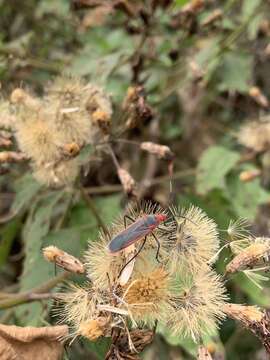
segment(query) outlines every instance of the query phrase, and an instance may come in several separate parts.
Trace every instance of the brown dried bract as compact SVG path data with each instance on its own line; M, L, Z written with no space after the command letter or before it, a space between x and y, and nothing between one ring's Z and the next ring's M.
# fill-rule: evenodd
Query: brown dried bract
M241 252L236 256L234 258L226 267L226 273L233 273L237 271L241 270L248 266L252 267L254 265L265 256L267 256L270 250L270 247L268 243L254 243Z
M73 256L54 246L49 246L43 249L43 254L46 260L50 262L53 262L58 266L68 271L81 274L85 272L84 266L83 265L78 259Z
M16 326L0 325L0 356L1 360L9 360L13 359L28 360L34 360L38 359L47 360L58 360L62 359L63 347L59 339L68 336L68 326L65 325L61 326L55 326L38 328L32 327L24 327L24 328Z
M153 113L151 107L147 104L146 99L144 94L144 90L142 86L137 86L133 87L129 87L127 94L122 106L123 110L127 113L127 117L126 126L128 129L132 129L140 125L149 120L153 118Z
M143 150L155 155L157 155L159 159L160 158L167 160L171 160L174 158L174 154L170 149L168 146L158 144L150 142L142 142L140 146L141 150Z
M268 353L270 353L270 313L268 310L262 311L256 306L248 306L236 304L224 304L224 312L231 318L238 321L245 327L257 336L261 341L265 347Z

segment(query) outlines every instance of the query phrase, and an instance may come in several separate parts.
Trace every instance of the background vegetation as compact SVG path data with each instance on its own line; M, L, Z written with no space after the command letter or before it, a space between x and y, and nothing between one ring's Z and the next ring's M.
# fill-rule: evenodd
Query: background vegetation
M2 96L7 97L13 89L22 85L39 95L43 93L45 84L63 71L84 77L96 84L103 86L112 97L116 122L121 113L121 105L129 87L135 84L142 84L154 117L143 122L128 132L128 138L137 142L150 141L168 145L175 154L173 181L173 199L171 199L167 163L126 144L119 144L115 148L119 162L131 173L137 182L140 197L157 201L163 204L174 203L183 206L193 203L201 207L217 222L220 229L225 229L231 219L244 217L250 220L255 233L269 236L270 193L269 188L269 154L258 155L240 146L237 141L237 133L241 124L268 114L270 94L269 78L270 52L270 2L261 0L189 1L185 0L119 1L85 0L48 0L8 1L0 0L0 76ZM53 243L76 256L81 256L87 245L87 241L96 239L98 226L84 199L66 189L46 190L33 179L26 165L9 164L0 166L0 224L0 286L3 292L23 292L43 284L54 276L54 268L43 259L41 248ZM109 155L91 160L89 174L83 178L84 190L93 197L95 205L105 222L109 224L128 201L120 183ZM246 359L266 359L262 346L256 338L231 320L227 320L209 344L217 359ZM0 310L0 323L37 326L56 322L51 315L52 302L44 300ZM173 337L164 330L145 352L145 359L190 359L196 350L194 345ZM267 285L262 291L240 273L227 283L232 302L269 306L270 291ZM102 340L95 343L76 341L68 355L71 359L102 358L107 346ZM259 176L248 182L239 176L245 170L260 169ZM219 262L219 272L223 271L223 262Z

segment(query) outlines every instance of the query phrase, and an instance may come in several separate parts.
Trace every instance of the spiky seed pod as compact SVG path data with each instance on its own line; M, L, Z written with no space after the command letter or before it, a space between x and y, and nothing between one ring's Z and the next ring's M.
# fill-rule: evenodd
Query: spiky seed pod
M99 318L93 319L88 320L80 324L78 330L78 334L84 337L85 337L91 341L95 341L96 340L100 337L104 335L107 329L108 325L108 318L100 316Z
M168 273L163 267L159 267L149 272L145 271L141 276L138 276L128 284L125 292L123 298L124 303L126 304L127 308L130 313L132 318L136 321L142 322L149 325L153 325L156 320L161 320L170 307L169 300L170 294L169 290L170 278Z
M15 135L19 148L26 156L34 161L37 166L43 166L49 163L53 163L59 160L60 156L59 149L57 143L57 138L55 133L46 120L48 115L44 113L41 114L30 111L24 111L20 113L21 117L20 121L16 122L16 131Z
M171 302L173 309L168 320L168 326L176 336L191 337L194 341L198 341L200 337L206 334L211 334L216 329L218 324L225 316L223 307L227 299L224 286L219 276L207 267L203 266L195 272L187 271L181 268L172 283L172 292Z
M65 160L61 161L55 165L56 164L49 164L45 167L37 166L34 163L33 170L33 174L37 181L49 187L53 187L57 188L65 186L71 186L75 181L79 174L80 170L80 166L76 158L69 160Z
M42 105L41 101L27 93L26 91L20 88L16 88L11 94L10 99L12 103L19 105L21 105L29 109L29 110L38 111L41 109Z
M166 239L165 245L171 260L171 266L176 269L184 264L192 266L192 265L205 263L213 257L219 248L219 240L217 226L215 222L206 215L199 207L192 206L187 209L182 209L172 208L171 210L175 221L172 224L171 234Z
M9 131L14 129L14 126L16 122L16 118L14 114L12 114L9 102L4 100L0 100L0 129L2 129L9 130Z
M54 246L49 246L43 249L43 255L46 260L54 263L58 266L68 271L81 274L84 273L84 267L82 263L76 258L73 256Z
M133 178L129 173L128 171L122 168L118 168L117 173L122 185L123 185L124 192L128 194L133 194L135 190L136 184L135 180Z
M227 264L226 268L226 272L231 274L237 271L241 271L247 267L251 267L260 262L264 258L268 258L270 254L270 238L256 238L253 243L239 253Z
M157 144L150 142L142 142L140 146L141 150L143 150L155 155L156 155L160 158L167 160L172 160L174 156L173 152L172 152L168 146Z
M270 123L269 119L265 117L262 121L253 121L243 126L240 130L238 135L238 139L239 143L255 151L256 152L260 152L265 150L269 148L270 144Z

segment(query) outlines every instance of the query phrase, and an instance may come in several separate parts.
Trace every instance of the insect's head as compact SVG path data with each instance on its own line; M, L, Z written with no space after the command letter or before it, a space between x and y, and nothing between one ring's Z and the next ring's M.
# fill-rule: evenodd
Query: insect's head
M168 217L167 214L155 214L155 216L156 220L160 223L166 220L167 220Z

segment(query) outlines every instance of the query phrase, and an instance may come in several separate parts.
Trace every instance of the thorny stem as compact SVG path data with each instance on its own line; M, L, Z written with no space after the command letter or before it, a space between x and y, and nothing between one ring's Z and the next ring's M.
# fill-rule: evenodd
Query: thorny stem
M51 294L50 293L50 297L48 296L48 292L58 284L67 278L70 274L69 272L65 271L41 285L27 292L20 293L12 295L11 294L7 294L8 298L0 301L0 310L6 309L26 303L32 302L33 301L51 298L55 295Z
M98 212L94 203L92 199L88 194L86 190L81 186L80 189L81 194L87 205L95 217L99 226L102 228L105 234L109 235L109 232L106 226Z

